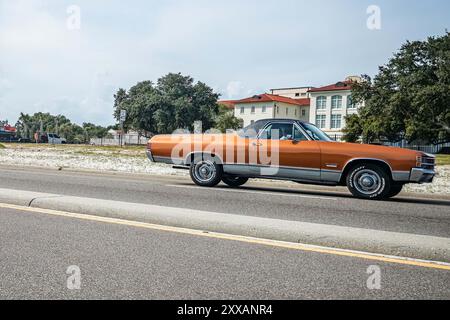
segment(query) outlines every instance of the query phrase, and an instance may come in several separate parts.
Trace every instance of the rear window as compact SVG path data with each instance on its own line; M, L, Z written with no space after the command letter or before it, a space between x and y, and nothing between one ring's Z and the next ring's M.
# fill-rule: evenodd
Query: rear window
M238 135L241 137L246 138L256 138L261 130L262 130L266 123L267 122L260 121L258 121L238 131Z

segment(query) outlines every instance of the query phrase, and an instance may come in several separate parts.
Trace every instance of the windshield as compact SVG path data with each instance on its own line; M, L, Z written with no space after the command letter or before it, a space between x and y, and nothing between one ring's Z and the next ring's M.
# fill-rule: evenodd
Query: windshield
M313 140L322 141L329 141L329 142L333 141L331 138L317 127L316 126L309 123L302 123L303 128L304 128L307 133Z

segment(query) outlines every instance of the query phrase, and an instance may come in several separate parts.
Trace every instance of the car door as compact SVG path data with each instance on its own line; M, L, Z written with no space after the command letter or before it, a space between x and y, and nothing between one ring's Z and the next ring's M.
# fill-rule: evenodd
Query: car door
M295 122L285 121L276 121L268 124L262 131L257 142L258 146L258 164L260 168L259 176L271 176L293 180L314 181L320 181L320 148L318 142L310 140L303 130Z

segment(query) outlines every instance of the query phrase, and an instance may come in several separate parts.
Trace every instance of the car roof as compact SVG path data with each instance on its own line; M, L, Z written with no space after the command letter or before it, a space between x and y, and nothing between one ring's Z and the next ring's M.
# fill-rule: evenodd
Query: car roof
M301 123L307 123L307 122L295 119L291 119L277 118L275 119L271 118L269 119L265 119L257 120L256 123L263 123L265 124L269 122L284 122Z

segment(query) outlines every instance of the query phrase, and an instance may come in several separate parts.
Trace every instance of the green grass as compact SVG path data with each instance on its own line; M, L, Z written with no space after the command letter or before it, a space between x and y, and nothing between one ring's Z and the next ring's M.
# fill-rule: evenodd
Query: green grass
M42 149L53 149L82 150L87 152L91 151L93 152L98 151L119 152L134 151L139 152L145 150L145 145L135 146L123 146L122 148L119 146L109 146L87 145L79 144L81 145L73 144L61 144L57 145L45 144L38 144L32 143L24 144L20 144L14 143L16 144L6 144L7 147L13 149L15 148L26 149L28 148L33 149L37 148Z
M6 147L4 145L0 143L0 149L4 149Z
M437 155L436 158L437 165L450 165L450 155Z

